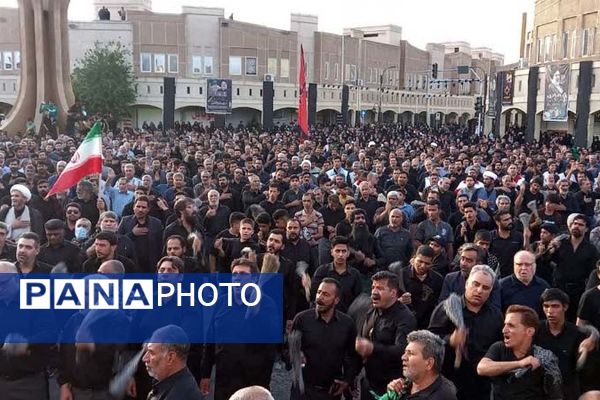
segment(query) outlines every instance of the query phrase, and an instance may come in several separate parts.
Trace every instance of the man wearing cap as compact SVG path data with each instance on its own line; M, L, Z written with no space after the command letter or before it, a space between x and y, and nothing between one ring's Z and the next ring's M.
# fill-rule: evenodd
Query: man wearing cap
M148 343L142 360L149 374L156 382L148 396L148 400L201 400L202 396L195 379L187 366L187 359L190 349L190 345L187 335L181 328L174 325L169 325L155 331Z
M41 213L35 209L26 205L32 197L31 191L24 184L17 184L12 186L10 190L11 202L11 207L0 211L0 220L6 223L9 229L7 239L14 241L18 239L21 234L28 232L34 232L41 236L44 234L43 219Z

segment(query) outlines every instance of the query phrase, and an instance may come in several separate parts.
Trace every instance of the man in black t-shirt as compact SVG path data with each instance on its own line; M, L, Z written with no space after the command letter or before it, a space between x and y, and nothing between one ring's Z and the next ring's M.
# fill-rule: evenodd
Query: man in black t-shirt
M539 328L540 323L537 313L529 307L518 305L512 305L507 310L505 318L503 332L504 340L493 344L477 366L478 375L491 377L492 383L494 400L537 400L562 399L561 378L556 357L549 351L532 345L534 335Z

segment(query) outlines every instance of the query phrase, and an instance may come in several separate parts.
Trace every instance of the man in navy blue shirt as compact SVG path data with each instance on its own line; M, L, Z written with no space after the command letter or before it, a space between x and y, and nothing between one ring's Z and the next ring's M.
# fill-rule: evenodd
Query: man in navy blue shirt
M528 251L524 250L516 253L514 257L514 273L511 275L500 280L502 310L505 311L511 304L525 305L537 311L540 316L543 316L540 300L541 294L550 286L547 282L535 275L536 270L535 255Z

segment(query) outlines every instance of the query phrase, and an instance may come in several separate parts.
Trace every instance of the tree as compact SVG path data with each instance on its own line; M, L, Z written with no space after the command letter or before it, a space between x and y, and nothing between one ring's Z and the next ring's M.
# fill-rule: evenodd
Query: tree
M136 102L136 92L132 66L128 57L131 53L120 42L110 42L103 44L96 42L93 48L87 50L82 60L77 60L72 77L73 88L76 98L85 104L88 111L92 113L112 114L115 119L128 115L129 108Z

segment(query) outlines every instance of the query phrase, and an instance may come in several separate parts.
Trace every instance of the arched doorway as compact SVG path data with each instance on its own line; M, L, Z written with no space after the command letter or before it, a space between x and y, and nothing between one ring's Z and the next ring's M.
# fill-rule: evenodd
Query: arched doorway
M316 113L316 123L318 124L331 125L336 123L337 110L333 109L322 109Z
M190 122L192 125L194 122L198 122L204 124L210 123L211 117L205 112L205 108L200 106L183 106L175 109L175 121Z
M465 112L464 114L463 112L459 119L459 124L462 126L466 125L471 118L471 116L469 113Z
M445 123L448 124L454 124L458 123L458 114L455 112L451 112L445 115Z
M413 120L413 112L409 111L405 111L398 115L398 122L402 123L403 124L412 124Z
M506 127L519 127L517 128L524 127L526 124L527 116L525 112L521 109L512 107L502 111L502 118L504 118L504 123Z
M132 122L137 128L141 128L145 122L149 124L153 121L155 125L162 121L162 108L152 105L141 104L137 104L132 107Z
M0 100L0 114L4 115L5 118L13 107L11 104L5 102L1 102Z
M232 109L232 114L225 116L225 125L227 126L230 124L236 127L241 123L246 126L250 126L258 124L262 124L262 115L260 110L258 109L247 107L237 107Z
M280 123L281 124L287 124L295 122L298 118L297 109L295 108L288 107L286 108L281 108L274 111L273 116L273 120L274 124Z
M383 118L382 118L384 123L391 123L395 122L395 120L396 112L390 110L383 112Z

